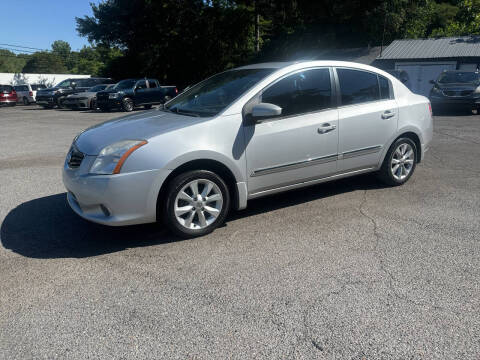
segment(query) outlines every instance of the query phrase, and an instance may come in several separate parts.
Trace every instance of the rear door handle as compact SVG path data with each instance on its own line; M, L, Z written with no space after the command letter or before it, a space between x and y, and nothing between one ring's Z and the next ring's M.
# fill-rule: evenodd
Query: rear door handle
M386 111L381 115L382 119L388 119L395 116L395 112L388 110Z
M325 123L320 127L318 128L318 132L319 134L323 134L327 133L336 129L336 125L332 125L329 123Z

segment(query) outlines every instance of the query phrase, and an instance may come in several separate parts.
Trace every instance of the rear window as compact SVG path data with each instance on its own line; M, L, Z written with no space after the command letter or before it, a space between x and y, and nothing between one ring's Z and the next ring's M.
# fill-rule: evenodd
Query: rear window
M0 85L0 93L10 93L13 89L13 87L9 85Z
M42 89L45 89L46 87L45 85L41 84L33 84L35 85L31 85L32 90L34 91Z

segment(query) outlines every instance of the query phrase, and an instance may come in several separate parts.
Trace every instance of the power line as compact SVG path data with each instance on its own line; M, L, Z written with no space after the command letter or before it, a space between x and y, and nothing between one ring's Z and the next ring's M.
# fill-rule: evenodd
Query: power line
M9 48L1 47L0 48L0 49L7 50L14 52L15 51L20 52L25 54L26 53L35 53L39 51L36 51L31 50L17 49L13 48L7 47Z
M6 46L19 48L30 49L44 51L49 51L48 49L44 49L32 47L23 46L19 45L5 44L1 44L0 42L0 46Z

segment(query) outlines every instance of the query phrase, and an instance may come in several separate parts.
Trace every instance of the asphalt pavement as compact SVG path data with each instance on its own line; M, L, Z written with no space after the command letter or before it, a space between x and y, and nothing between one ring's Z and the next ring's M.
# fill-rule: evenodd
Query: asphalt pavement
M226 224L207 237L180 241L155 225L112 228L86 222L70 211L61 179L61 167L71 141L81 129L123 114L41 109L34 105L0 109L0 359L248 359L480 359L480 115L436 116L433 145L411 179L404 187L384 187L372 175L352 178L252 201L246 210L231 214Z

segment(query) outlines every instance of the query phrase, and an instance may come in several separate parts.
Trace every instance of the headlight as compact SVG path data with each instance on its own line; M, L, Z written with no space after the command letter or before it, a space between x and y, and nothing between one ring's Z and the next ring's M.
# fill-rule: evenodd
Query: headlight
M480 86L476 88L474 92L476 94L480 94Z
M147 144L147 141L143 140L124 140L108 146L102 149L97 157L90 170L90 173L95 174L101 174L105 175L110 174L118 174L120 171L123 164L130 154L143 145Z
M110 93L109 95L109 99L113 99L118 98L120 94L118 93Z
M432 93L437 94L442 94L442 92L439 88L435 87L432 88Z

